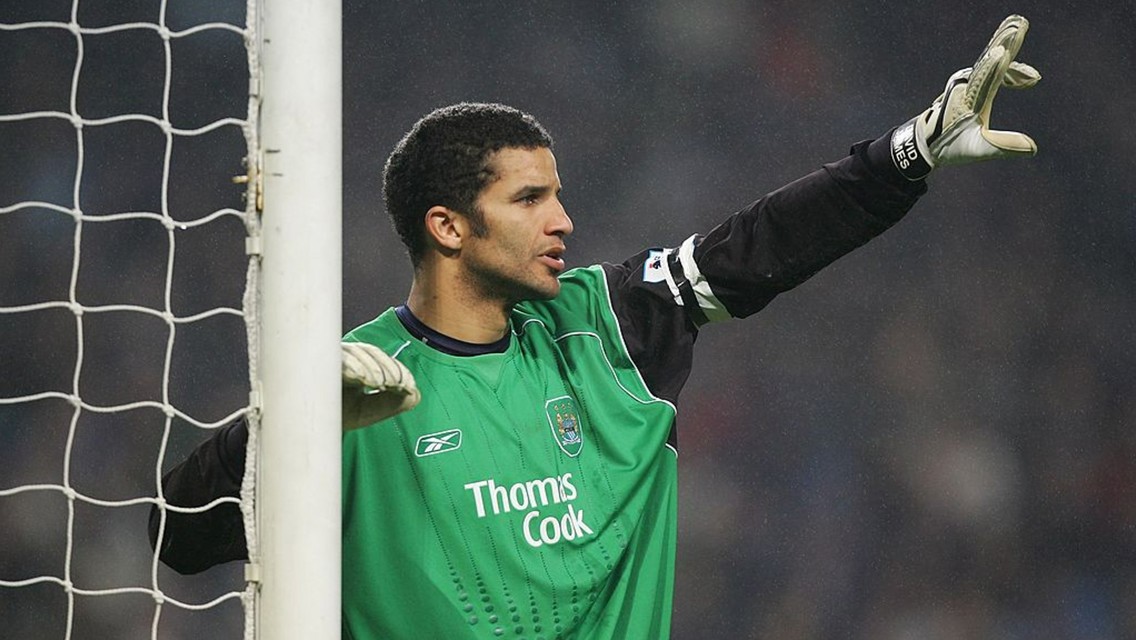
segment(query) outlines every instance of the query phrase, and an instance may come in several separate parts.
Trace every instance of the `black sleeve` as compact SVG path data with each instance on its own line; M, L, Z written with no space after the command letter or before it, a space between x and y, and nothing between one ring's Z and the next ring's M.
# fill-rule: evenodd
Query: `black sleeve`
M861 246L899 221L927 190L924 181L908 181L899 174L890 158L888 141L891 133L873 143L863 142L853 146L850 155L769 194L731 217L710 232L694 247L693 257L701 276L705 278L715 297L733 317L746 317L762 309L777 295L798 285L838 258Z
M899 221L927 189L924 181L907 181L892 164L889 151L890 132L876 141L854 144L848 156L772 192L728 218L704 236L694 235L676 249L649 249L620 264L604 264L613 307L629 353L653 393L674 403L691 370L693 345L699 327L708 322L733 317L746 317L765 307L776 295L795 287L838 258L869 241Z
M166 525L160 548L160 560L180 574L195 574L221 563L248 558L242 516L238 504L222 503L211 509L198 513L182 513L166 510ZM163 494L168 504L184 507L199 507L221 497L238 497L245 466L245 447L248 437L247 424L242 420L225 427L194 450L187 459L164 475L162 480ZM151 509L149 520L149 535L152 547L157 549L161 513L156 504Z

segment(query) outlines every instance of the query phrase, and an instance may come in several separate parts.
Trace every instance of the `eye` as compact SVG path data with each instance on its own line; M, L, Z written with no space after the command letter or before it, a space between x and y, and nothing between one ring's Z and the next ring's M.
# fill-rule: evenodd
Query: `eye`
M527 205L533 205L537 204L540 200L540 194L528 194L519 199L519 201Z

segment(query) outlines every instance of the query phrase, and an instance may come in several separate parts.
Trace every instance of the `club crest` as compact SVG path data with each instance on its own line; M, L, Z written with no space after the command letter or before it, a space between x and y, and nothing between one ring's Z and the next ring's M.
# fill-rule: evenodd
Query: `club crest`
M562 451L572 457L576 457L581 451L583 445L581 420L574 400L569 396L563 396L546 401L546 413L553 436Z

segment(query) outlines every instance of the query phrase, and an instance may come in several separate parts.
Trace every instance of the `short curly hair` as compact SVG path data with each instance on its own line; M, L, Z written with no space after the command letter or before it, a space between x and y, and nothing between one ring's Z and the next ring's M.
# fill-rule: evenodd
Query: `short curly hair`
M423 216L433 206L440 205L468 215L480 224L476 200L482 190L495 177L489 163L491 154L504 148L552 148L553 141L546 129L530 115L508 106L494 103L460 103L435 110L420 119L394 148L384 167L384 199L394 227L406 247L412 262L417 268L426 250Z

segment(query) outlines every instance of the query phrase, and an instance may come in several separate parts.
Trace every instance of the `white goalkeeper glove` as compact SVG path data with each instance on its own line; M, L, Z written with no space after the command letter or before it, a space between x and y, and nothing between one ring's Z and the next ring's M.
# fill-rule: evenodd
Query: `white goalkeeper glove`
M993 101L999 88L1003 86L1016 89L1033 87L1040 79L1040 73L1031 66L1014 61L1028 29L1029 22L1020 15L1011 15L1003 21L973 66L959 71L950 77L943 92L925 112L897 128L892 136L891 149L892 158L900 172L910 180L922 179L935 167L1007 157L1032 156L1038 151L1035 142L1024 133L991 130L989 126Z
M416 406L421 397L412 374L404 365L373 345L362 343L342 342L342 418L344 431L360 428L399 414Z

